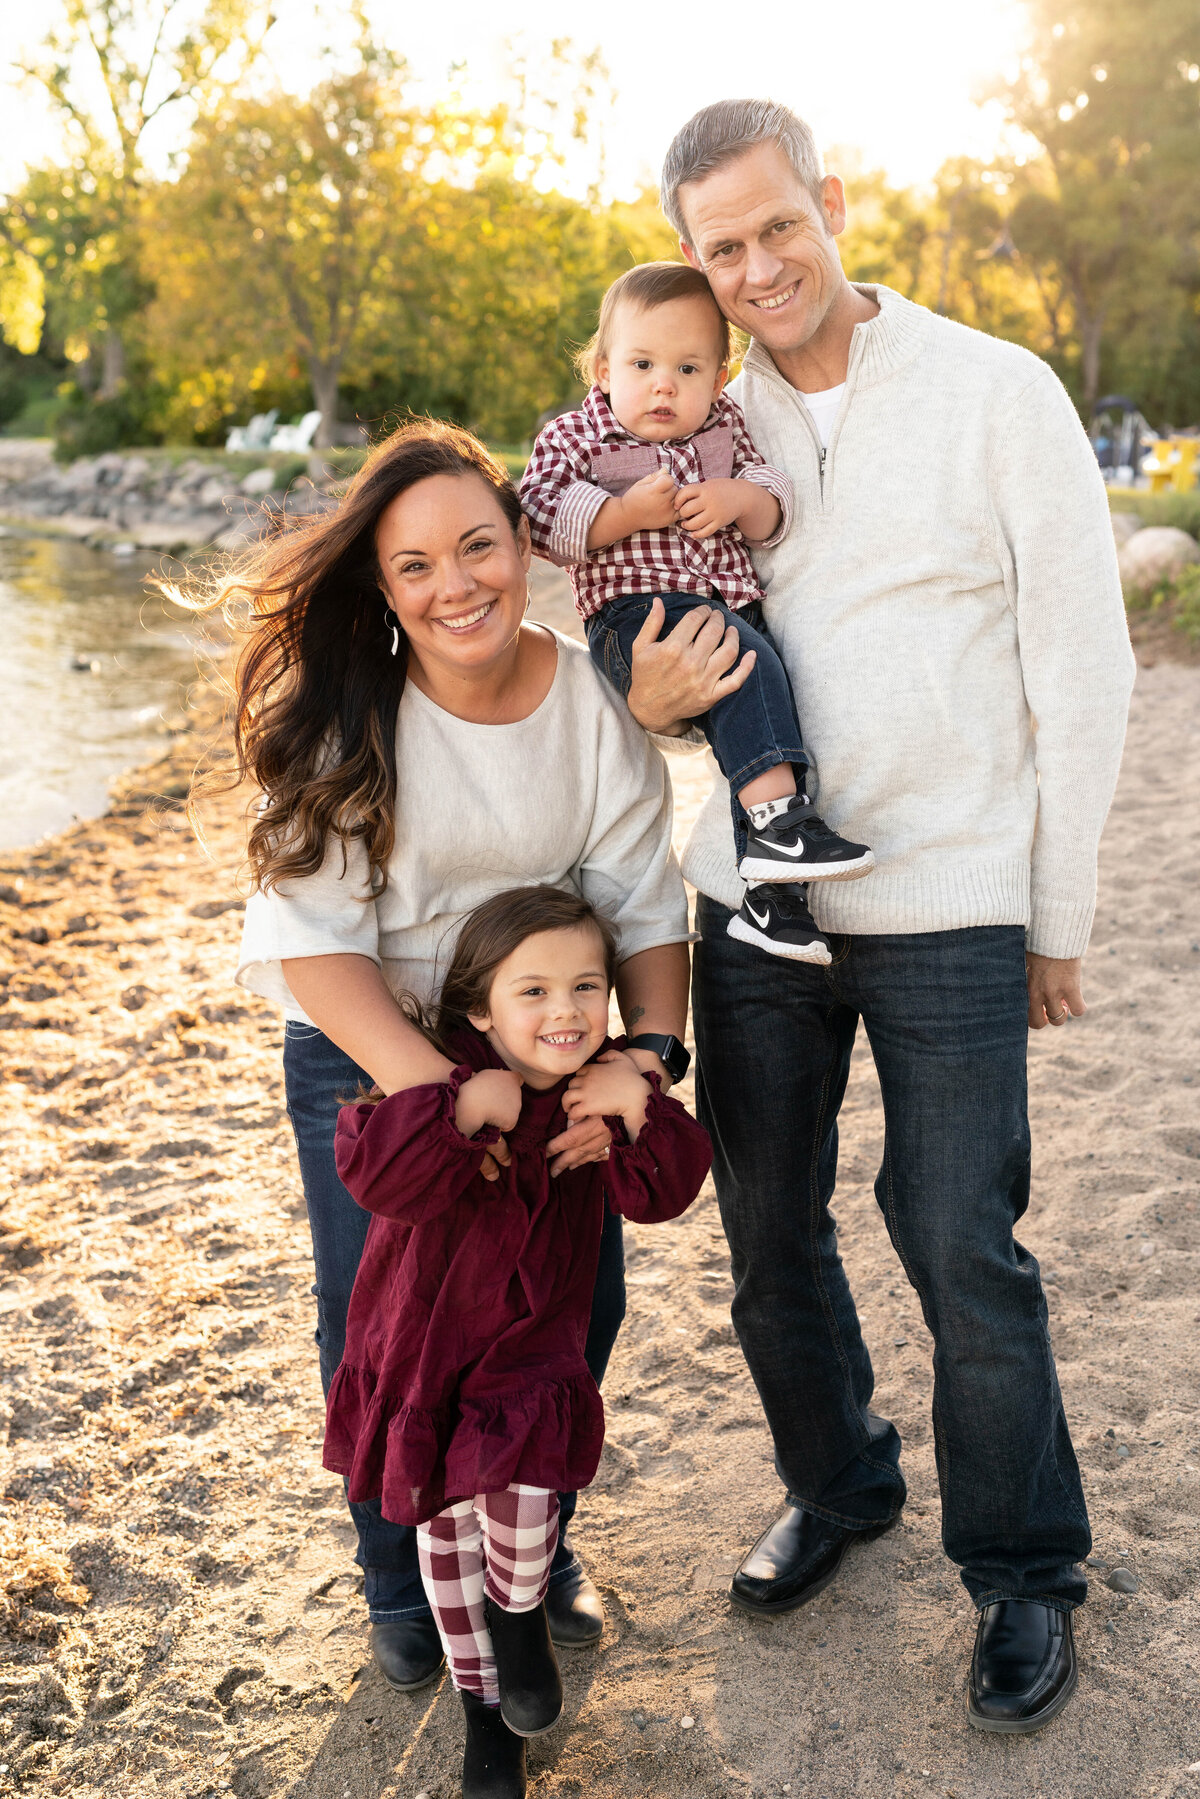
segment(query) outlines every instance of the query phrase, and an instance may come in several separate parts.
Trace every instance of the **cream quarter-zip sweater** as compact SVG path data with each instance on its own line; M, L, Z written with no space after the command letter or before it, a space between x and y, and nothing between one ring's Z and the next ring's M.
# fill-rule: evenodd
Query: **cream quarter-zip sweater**
M756 342L732 388L762 455L795 483L796 523L779 546L754 554L766 592L765 613L792 682L805 742L816 765L810 789L833 828L874 848L878 866L860 881L812 883L809 901L820 928L843 933L907 933L999 924L1026 925L1029 949L1060 958L1084 953L1094 912L1098 842L1115 786L1134 671L1105 491L1093 453L1066 391L1046 364L1024 349L939 317L883 287L862 287L882 310L854 331L843 401L825 452L802 399ZM735 909L742 900L724 784L702 810L683 859L684 874L699 890Z

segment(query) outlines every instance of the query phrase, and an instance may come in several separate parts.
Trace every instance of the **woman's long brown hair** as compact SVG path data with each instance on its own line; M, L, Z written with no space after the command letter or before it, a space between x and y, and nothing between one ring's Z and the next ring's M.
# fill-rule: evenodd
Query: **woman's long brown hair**
M172 597L197 612L220 608L246 640L236 666L233 723L234 770L198 775L192 797L250 779L262 795L251 815L247 854L254 880L262 888L318 871L333 840L364 843L375 893L383 890L395 838L397 714L406 676L407 646L401 631L399 654L391 655L393 617L382 591L375 536L381 514L400 494L434 475L476 476L490 486L515 533L523 517L518 496L502 465L470 433L440 421L420 420L406 425L375 447L335 510L279 532L204 589L172 590Z

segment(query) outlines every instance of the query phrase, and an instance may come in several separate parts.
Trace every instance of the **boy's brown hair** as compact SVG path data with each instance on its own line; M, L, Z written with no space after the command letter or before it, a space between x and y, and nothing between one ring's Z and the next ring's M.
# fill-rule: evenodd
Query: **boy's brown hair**
M678 299L701 296L711 303L717 331L721 366L728 364L731 353L730 328L713 295L706 276L686 263L657 261L634 266L612 283L602 300L597 329L590 340L575 356L575 367L578 377L589 386L595 384L597 363L609 356L614 322L621 304L650 309Z

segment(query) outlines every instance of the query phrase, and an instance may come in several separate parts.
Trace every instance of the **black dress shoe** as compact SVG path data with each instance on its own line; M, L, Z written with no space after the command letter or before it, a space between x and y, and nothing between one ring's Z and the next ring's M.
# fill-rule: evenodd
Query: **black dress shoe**
M463 1772L462 1799L526 1799L526 1753L524 1740L507 1729L497 1708L487 1706L474 1695L461 1692L467 1730Z
M444 1650L432 1616L418 1616L372 1623L369 1636L370 1646L376 1664L388 1685L399 1692L414 1692L436 1680L444 1664Z
M563 1707L563 1688L548 1629L544 1602L529 1612L508 1612L486 1597L485 1614L494 1652L500 1695L500 1713L507 1728L522 1738L544 1734L557 1722Z
M576 1648L593 1644L601 1638L605 1622L603 1604L598 1590L580 1567L576 1566L563 1579L552 1582L548 1589L545 1602L551 1640L558 1647Z
M772 1616L792 1611L818 1595L833 1580L849 1547L880 1536L896 1522L896 1517L869 1529L848 1529L831 1523L790 1504L744 1559L733 1577L729 1595L736 1606L755 1615Z
M1036 1601L1000 1600L981 1608L968 1687L967 1711L970 1724L984 1731L1024 1734L1034 1733L1065 1707L1077 1685L1077 1672L1071 1614Z

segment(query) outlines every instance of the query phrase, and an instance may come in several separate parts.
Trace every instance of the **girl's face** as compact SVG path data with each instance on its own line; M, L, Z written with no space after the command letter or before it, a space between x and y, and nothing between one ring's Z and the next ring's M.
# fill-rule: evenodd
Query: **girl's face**
M487 1014L473 1015L471 1022L484 1033L508 1066L534 1088L545 1089L577 1070L598 1051L607 1033L609 997L603 946L597 932L588 924L571 929L551 930L531 935L494 971Z
M494 491L478 476L438 474L419 482L395 499L381 515L376 530L376 548L386 597L419 663L462 675L482 672L498 659L513 641L524 617L532 545L524 519L515 534Z

